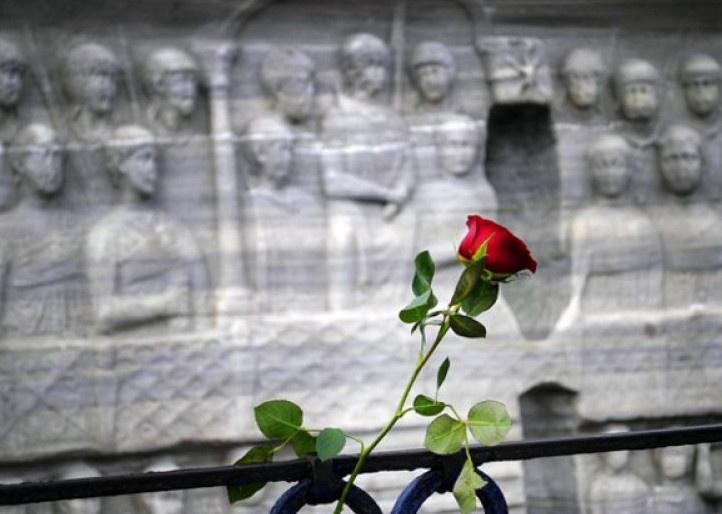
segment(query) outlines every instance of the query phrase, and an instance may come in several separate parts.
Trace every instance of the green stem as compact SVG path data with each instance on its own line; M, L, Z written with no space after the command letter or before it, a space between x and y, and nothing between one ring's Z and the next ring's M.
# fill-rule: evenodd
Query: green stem
M367 447L362 449L356 464L344 488L332 514L339 514L342 512L346 499L355 480L362 468L368 456L376 447L402 417L413 409L404 409L405 405L411 390L424 366L426 365L443 338L446 332L444 327L448 320L448 312L444 312L442 324L432 345L429 350L423 358L417 361L415 368L405 387L393 416Z

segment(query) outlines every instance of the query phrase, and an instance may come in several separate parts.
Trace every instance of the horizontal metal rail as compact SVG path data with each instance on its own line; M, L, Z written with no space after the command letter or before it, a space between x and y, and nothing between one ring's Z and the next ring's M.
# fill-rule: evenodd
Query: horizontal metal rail
M296 459L283 462L238 466L223 466L196 468L173 471L51 481L0 485L0 505L14 505L70 499L122 495L162 491L214 487L259 482L296 482L313 477L313 468L311 459ZM476 465L492 462L511 461L625 450L637 450L715 442L722 442L722 424L709 425L524 441L503 443L497 446L476 446L470 451ZM409 471L419 469L444 469L458 464L461 454L441 457L426 450L379 452L368 457L362 473L371 473L383 471ZM344 477L352 471L357 459L355 455L342 455L331 460L331 468L337 476Z

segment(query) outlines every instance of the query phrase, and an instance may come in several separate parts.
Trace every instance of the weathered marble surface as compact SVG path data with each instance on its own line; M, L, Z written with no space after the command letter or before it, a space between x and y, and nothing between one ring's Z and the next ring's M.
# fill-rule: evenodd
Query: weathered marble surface
M473 211L499 219L528 241L540 264L535 278L508 285L498 306L484 317L490 337L479 344L449 338L444 349L453 361L445 394L463 406L485 396L506 401L519 425L517 438L534 417L554 427L556 412L529 412L525 394L553 383L573 395L574 423L567 431L602 430L610 420L625 421L631 428L720 420L722 405L715 394L722 386L721 242L722 154L720 139L722 26L704 2L689 10L660 1L639 8L644 15L595 0L572 2L563 11L530 3L424 0L351 4L340 0L227 2L157 1L127 9L112 1L62 7L8 0L0 30L0 466L7 480L59 476L83 459L102 475L150 469L152 462L137 455L170 450L176 466L228 463L230 451L256 440L251 405L280 395L301 403L314 423L371 433L395 406L394 394L413 361L417 345L393 314L406 303L414 253L428 247L438 262L439 290L448 295L456 275L454 246L463 235L465 215ZM659 512L700 501L714 509L721 503L722 450L698 448L694 469L674 455L634 454L625 465L642 483ZM558 512L584 512L588 491L614 489L610 464L602 487L594 486L597 461L581 458L558 464L575 478L580 503L551 506ZM184 494L185 510L212 512L267 510L273 494L231 510L212 493ZM524 484L545 484L521 477L535 470L517 465L498 470L518 512L524 512ZM101 512L172 511L178 507L136 506L128 499L106 499ZM409 420L396 446L421 446L423 436L420 420ZM395 484L368 482L388 505ZM419 390L433 388L433 373L421 379ZM57 468L41 469L35 458L55 461ZM15 511L51 513L50 505ZM444 512L443 498L428 511ZM57 512L79 511L62 504Z

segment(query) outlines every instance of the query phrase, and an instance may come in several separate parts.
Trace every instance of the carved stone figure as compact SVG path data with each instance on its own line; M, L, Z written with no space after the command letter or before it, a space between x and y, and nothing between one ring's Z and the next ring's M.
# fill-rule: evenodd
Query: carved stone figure
M168 325L176 330L196 328L202 323L205 310L204 294L207 280L204 259L193 237L186 227L154 205L153 198L156 192L158 177L156 141L147 129L128 124L115 130L108 149L108 169L121 194L121 204L95 223L88 234L86 242L86 263L97 331L108 333L126 329L154 326L161 328Z
M654 514L700 513L705 511L704 507L691 479L691 474L694 455L694 446L671 446L655 450L654 456L662 476L662 482L654 487Z
M290 124L295 124L305 123L314 112L315 88L315 77L316 67L313 61L303 52L294 48L287 47L285 48L274 48L267 54L262 63L260 74L262 84L271 97L274 109L282 114Z
M61 501L53 503L53 510L54 514L100 514L102 509L102 503L101 498L89 498L85 499L77 499ZM66 480L84 478L91 478L100 477L101 475L96 469L83 462L76 462L67 465L62 468L57 479L62 480Z
M409 65L411 78L419 93L419 98L415 111L429 114L440 111L445 112L456 110L450 95L456 78L456 63L453 55L445 44L435 41L424 41L417 44L411 53Z
M564 84L566 101L573 109L579 113L578 121L589 121L600 114L600 102L602 93L606 80L607 68L599 52L589 48L575 48L566 55L561 64L560 74Z
M664 93L662 79L657 69L648 61L636 58L630 58L620 63L615 69L613 79L613 91L622 120L619 124L618 130L637 151L636 162L637 170L635 174L633 187L635 200L641 204L654 203L661 195L661 187L655 170L653 145L657 141L661 129L660 114Z
M691 306L703 304L720 306L722 302L722 237L719 230L722 218L718 212L700 198L700 186L704 163L701 148L701 137L695 130L682 125L672 125L660 137L658 150L660 171L668 193L666 200L654 213L653 219L662 238L665 260L665 277L664 282L665 302L668 307L687 308Z
M24 88L25 75L27 71L28 65L25 57L16 43L5 38L0 38L0 141L7 142L13 138L17 132L19 124L18 103Z
M133 497L135 512L142 514L182 514L184 507L184 495L182 490L171 490L137 495ZM162 457L153 462L143 470L143 473L176 471L180 468L173 458L166 457Z
M720 103L722 99L722 68L716 60L708 55L698 53L687 56L680 65L679 76L687 108L691 115L689 122L705 139L705 150L708 161L705 175L702 180L704 189L708 198L712 200L719 201L722 196L722 130L722 125L720 113Z
M331 309L346 308L357 303L356 293L364 289L366 294L382 292L382 285L400 284L403 271L410 258L413 228L413 215L405 207L413 185L408 153L408 138L405 122L393 111L376 100L387 83L390 54L387 45L377 37L365 32L348 37L342 45L340 63L347 93L339 97L337 106L329 109L322 123L323 151L322 186L327 199L329 222L328 245L329 271L329 300ZM387 293L382 298L392 300Z
M151 52L144 64L144 75L146 88L151 98L151 103L148 110L148 118L150 125L159 135L174 134L188 131L191 118L196 108L199 84L199 69L195 58L186 51L179 48L169 47L162 47Z
M244 208L244 241L248 258L248 278L253 291L257 312L267 312L297 310L321 310L325 308L325 221L320 197L316 197L292 183L294 136L288 124L276 117L269 116L251 120L245 131L247 152L251 165L251 172L249 188L242 201Z
M561 327L568 327L581 316L588 317L658 309L662 304L662 257L659 237L649 217L630 202L629 191L633 150L624 138L618 135L608 134L596 139L586 151L586 161L595 194L594 204L580 211L570 225L569 232L572 266L572 297L569 305L559 322Z
M83 327L86 301L82 264L82 239L78 223L57 205L57 198L63 184L62 150L55 132L44 124L32 124L22 129L9 148L9 161L22 196L20 203L0 221L3 237L0 249L2 264L3 316L2 325L5 335L25 336L32 335L51 335L58 336L76 333Z
M601 467L592 479L588 493L588 513L593 514L649 514L653 513L652 496L650 486L634 472L628 469L629 461L629 451L624 450L599 454ZM608 428L604 433L623 432L628 431L627 426L615 425Z
M106 46L93 42L87 42L71 48L65 58L63 69L63 79L66 92L72 105L68 117L68 128L73 135L82 141L89 142L101 142L109 136L113 128L113 113L118 94L119 78L121 67L117 56Z
M679 71L679 77L683 90L685 103L690 112L708 123L713 122L717 124L719 115L722 74L722 69L716 59L704 54L693 54L686 57L681 63Z
M476 122L466 115L456 114L438 127L436 138L438 149L438 156L436 177L419 183L414 192L414 200L419 208L418 213L418 236L416 246L419 250L428 249L437 264L437 282L441 283L442 269L452 266L452 276L448 277L450 282L458 278L458 267L454 243L458 243L464 235L463 221L469 213L477 213L485 217L495 218L497 207L496 196L479 165L478 157L481 140L481 132ZM475 176L469 177L473 170Z

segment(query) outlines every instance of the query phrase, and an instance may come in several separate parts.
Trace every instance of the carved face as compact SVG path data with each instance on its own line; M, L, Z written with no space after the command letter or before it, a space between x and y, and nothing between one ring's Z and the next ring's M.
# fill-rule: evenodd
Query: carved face
M609 150L594 157L591 163L591 168L594 187L600 195L610 198L615 198L619 196L627 189L630 178L630 171L628 165L628 157L624 152Z
M293 121L301 121L309 116L312 110L314 100L315 88L312 77L300 76L296 77L290 77L280 81L275 91L276 101L276 105L287 118Z
M429 63L417 66L414 70L414 76L420 92L424 99L431 103L439 102L447 96L451 88L453 77L451 70L442 64L438 63Z
M571 103L578 108L583 109L587 109L597 104L600 91L599 78L596 73L589 71L569 71L566 76L566 87L567 95Z
M44 195L52 195L59 190L63 182L62 161L62 151L58 148L50 145L38 146L28 150L19 163L19 171L23 176L25 181L36 191Z
M367 55L362 58L358 57L353 67L348 70L347 77L354 91L360 95L366 97L373 97L383 89L387 80L387 69L385 60L381 56Z
M662 174L667 185L675 193L681 195L686 195L691 193L696 189L700 182L701 178L701 164L702 160L699 150L694 144L686 142L679 142L661 147L660 164Z
M184 116L189 116L194 112L197 95L197 80L196 73L191 70L181 70L179 71L170 71L163 74L158 85L158 91L165 103L175 109Z
M183 496L181 491L164 491L162 492L157 492L147 495L147 502L150 514L181 514L183 510Z
M292 141L288 138L259 141L253 144L253 149L254 155L259 165L261 175L273 183L276 187L280 187L285 184L290 174L292 161Z
M112 110L115 99L117 95L117 76L114 71L101 67L96 67L88 70L84 73L78 75L75 79L75 89L78 95L77 101L81 103L94 113L99 114L107 114Z
M445 130L439 137L439 152L442 169L447 173L451 175L460 176L468 173L476 160L478 143L478 136L476 132L467 128L460 127Z
M638 121L648 120L654 117L657 113L659 106L659 102L658 91L656 85L650 82L627 82L623 87L621 94L622 113L627 120Z
M683 86L685 101L690 111L699 116L704 117L716 110L720 99L720 81L712 77L707 77L701 76L685 80Z
M8 108L16 105L19 99L23 87L24 77L24 71L22 67L12 63L7 63L0 66L0 106Z
M691 468L693 455L692 450L688 447L667 447L658 449L660 468L662 473L665 477L673 479L685 477L689 472Z
M120 171L125 177L130 187L143 196L151 196L155 193L158 175L156 159L157 155L156 149L150 145L144 145L133 150L122 162L120 166Z
M602 454L603 458L607 465L610 469L617 472L625 469L628 463L629 457L629 451L625 450L618 451L610 452Z

